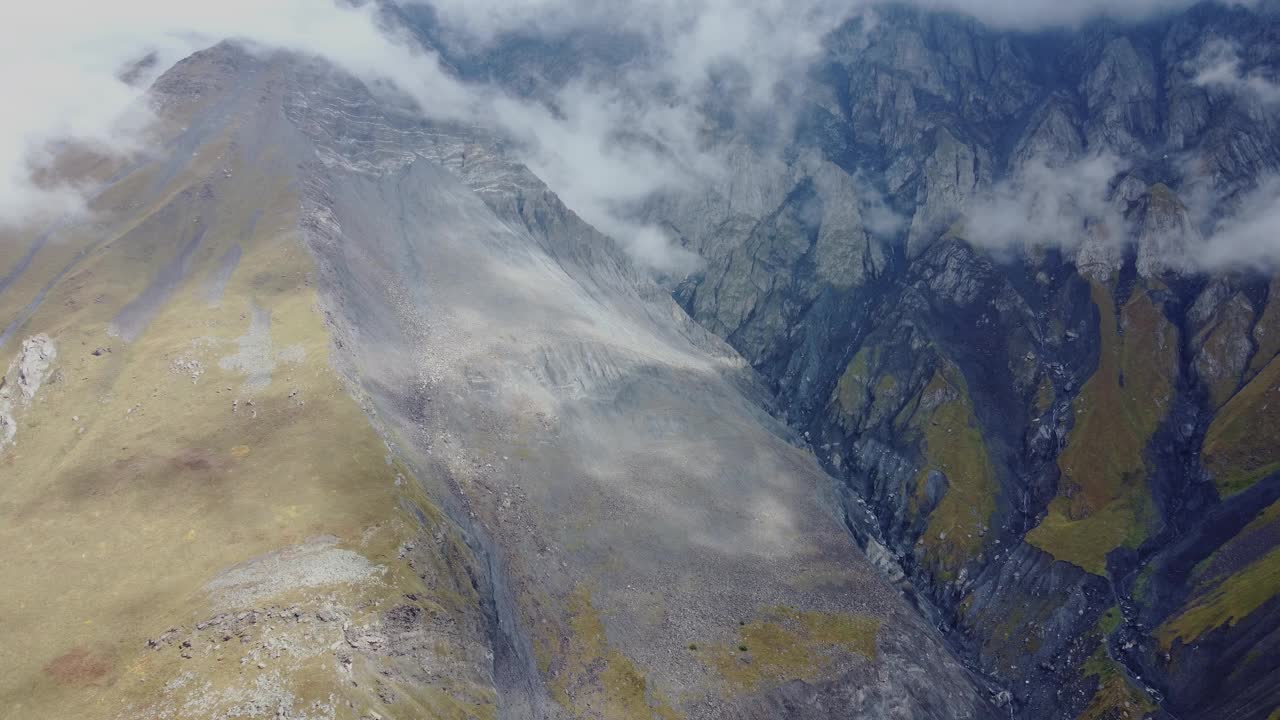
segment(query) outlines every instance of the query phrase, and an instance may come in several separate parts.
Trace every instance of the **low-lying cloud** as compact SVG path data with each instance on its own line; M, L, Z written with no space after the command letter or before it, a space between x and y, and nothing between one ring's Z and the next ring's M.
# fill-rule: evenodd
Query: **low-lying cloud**
M697 258L673 244L662 229L637 222L627 210L654 193L717 185L728 171L706 140L715 123L704 114L707 94L730 80L743 118L766 118L779 138L787 137L787 91L820 52L825 35L857 15L870 27L880 0L644 0L593 2L582 0L230 0L200 3L162 2L158 0L47 0L41 3L12 3L0 15L0 66L5 67L10 110L0 118L0 226L75 211L83 202L87 188L32 180L56 150L69 142L109 155L143 150L143 132L151 118L143 99L148 77L130 84L120 73L147 53L154 53L153 75L194 51L228 38L256 47L320 56L364 80L397 87L433 117L479 124L515 140L529 166L583 218L619 239L641 262L663 272L681 274L694 268ZM465 51L479 51L511 33L550 38L602 30L639 39L643 49L621 66L592 77L580 72L538 102L515 96L493 84L463 81L443 68L438 57L380 21L379 3L432 4L447 42ZM1075 25L1096 17L1136 20L1186 7L1190 0L1139 0L1133 3L990 0L905 0L908 5L968 14L997 27L1031 30ZM987 222L993 238L1011 239L1021 199L1010 186L993 193ZM1030 205L1034 216L1060 222L1070 213L1046 192ZM1205 67L1204 84L1242 77L1247 87L1262 87L1253 76L1231 75L1239 66ZM1062 188L1073 203L1088 205L1095 200L1084 186ZM898 219L884 208L875 221L890 231ZM1062 182L1057 173L1047 173L1044 182Z
M1272 109L1280 105L1280 80L1268 76L1264 71L1257 69L1245 71L1240 55L1242 50L1236 43L1220 39L1215 39L1205 44L1196 60L1192 64L1192 69L1195 73L1193 83L1200 86L1231 93L1255 100Z
M1233 210L1217 221L1197 260L1201 266L1210 269L1256 269L1272 272L1280 271L1280 175L1270 175L1261 179L1256 188L1244 194L1235 202Z
M354 7L310 0L222 0L206 3L170 3L141 0L65 0L52 2L11 4L0 19L0 65L6 69L6 94L10 111L0 116L0 221L19 219L35 213L74 210L78 188L32 182L32 174L60 144L70 142L109 155L139 150L140 131L151 118L143 99L148 76L126 81L126 71L149 52L157 59L150 66L153 76L190 53L230 37L254 46L322 56L360 77L389 79L417 98L432 96L461 111L470 99L431 60L380 29L373 6Z
M967 237L974 243L996 251L1007 251L1028 247L1057 247L1071 251L1086 238L1086 225L1091 222L1105 222L1117 227L1123 222L1109 195L1110 181L1126 168L1117 156L1108 153L1095 155L1064 164L1056 164L1039 157L1027 162L1016 176L1000 182L975 199L966 210L965 228Z
M1159 249L1161 267L1207 272L1238 270L1280 271L1280 174L1266 174L1250 189L1233 198L1194 174L1194 162L1183 162L1183 182L1175 201L1184 209L1189 226L1139 227L1140 218L1125 216L1130 202L1151 190L1145 181L1129 176L1126 162L1112 154L1100 154L1060 165L1033 158L1016 177L999 182L965 208L965 240L998 256L1013 257L1035 248L1057 248L1073 258L1087 240L1118 259L1131 249L1141 232L1156 233L1147 240ZM1091 232L1096 225L1106 227L1106 232Z
M1087 22L1101 18L1125 22L1140 21L1189 8L1203 0L1067 0L910 0L910 4L929 9L952 11L969 15L992 27L1025 31L1034 31L1052 28L1075 28ZM1218 0L1223 4L1252 7L1258 5L1259 0Z

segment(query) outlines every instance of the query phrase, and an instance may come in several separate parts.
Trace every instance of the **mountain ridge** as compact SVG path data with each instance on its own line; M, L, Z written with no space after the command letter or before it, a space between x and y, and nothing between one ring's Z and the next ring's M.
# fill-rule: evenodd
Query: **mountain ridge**
M1012 692L1026 717L1100 717L1109 708L1092 704L1121 672L1179 716L1267 716L1279 699L1267 695L1268 661L1236 673L1202 673L1217 660L1272 657L1276 584L1257 533L1275 500L1268 437L1244 440L1262 421L1266 383L1258 373L1271 360L1269 272L1238 271L1262 253L1229 265L1202 265L1228 239L1214 235L1213 224L1264 187L1280 165L1274 112L1251 90L1201 79L1214 52L1238 52L1233 72L1275 77L1277 28L1272 10L1204 4L1139 23L1098 20L1074 30L994 31L963 15L884 7L873 26L854 20L829 35L809 74L786 89L792 122L763 142L735 126L734 97L709 99L707 144L728 166L729 180L650 199L636 211L704 259L703 269L676 283L675 295L691 316L734 346L766 380L787 423L804 434L828 471L850 484L850 527L892 576L905 573L962 653ZM554 44L508 56L501 40L453 65L486 78L520 77L524 93L553 98L561 80L565 50ZM1232 632L1223 578L1196 581L1189 566L1234 554L1235 534L1254 539L1246 570L1263 587L1243 609L1251 625ZM940 529L959 521L946 495L996 511L960 526L972 540L957 544ZM921 405L946 418L945 426L977 428L966 443L931 435ZM581 77L606 77L627 61L590 53ZM1217 621L1221 640L1178 643L1171 628L1211 635ZM898 220L872 222L876 208L887 208ZM1208 625L1178 624L1179 611ZM1101 450L1115 457L1108 465L1091 461ZM982 559L955 565L955 553ZM1229 675L1233 691L1212 686ZM1235 642L1259 644L1243 654Z
M1260 10L1206 4L1146 23L1095 22L1072 32L1004 33L958 15L886 8L873 29L852 21L825 38L822 55L787 94L787 117L763 127L729 81L706 104L701 139L728 171L624 207L630 221L662 228L703 262L689 277L652 279L618 242L586 223L520 160L523 148L481 128L425 119L409 103L314 60L221 44L185 59L155 82L158 151L133 163L100 162L89 171L106 182L89 219L3 239L22 250L0 267L0 349L17 354L0 387L0 465L16 478L0 501L21 578L2 610L17 621L0 707L14 715L372 717L1021 717L1034 718L1229 717L1273 720L1279 674L1280 473L1268 394L1280 385L1276 280L1215 252L1247 252L1219 221L1256 204L1280 166L1280 128L1261 97L1202 77L1204 59L1226 47L1248 71L1280 69L1280 23ZM644 49L628 42L496 42L477 56L453 52L428 12L383 8L461 77L508 83L517 96L554 107L557 90L580 74L609 79ZM52 592L71 597L60 610L43 607Z
M18 431L2 462L22 483L6 488L6 547L18 548L22 568L49 563L52 575L24 571L4 610L23 619L3 662L17 670L0 691L4 711L22 716L354 718L426 713L447 717L767 717L776 714L942 717L986 715L987 694L861 557L825 498L831 481L762 408L752 375L733 351L689 320L670 298L483 133L425 122L329 67L286 55L253 56L224 43L184 60L155 84L171 130L164 151L147 159L100 195L93 226L67 225L0 296L22 339L47 330L60 377L14 413ZM88 535L63 544L41 527L57 518L80 521ZM40 595L65 585L78 593L76 603L38 608Z

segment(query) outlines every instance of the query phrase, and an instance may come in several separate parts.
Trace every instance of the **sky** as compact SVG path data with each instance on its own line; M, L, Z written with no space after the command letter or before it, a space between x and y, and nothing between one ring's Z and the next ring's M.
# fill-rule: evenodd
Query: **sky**
M645 61L619 71L610 84L571 82L555 97L557 113L489 85L462 82L441 69L438 59L382 26L371 6L325 0L169 0L46 0L38 3L4 3L0 13L0 59L9 107L23 110L0 114L0 226L79 211L90 188L37 185L31 176L61 141L72 140L104 153L123 154L142 150L142 133L151 119L141 96L146 82L130 85L120 79L121 70L148 52L157 53L156 73L194 51L231 37L263 49L280 49L321 56L361 78L395 86L434 115L482 124L517 141L529 166L581 216L621 241L641 263L663 273L684 274L697 267L697 258L674 245L661 229L638 224L620 209L661 190L666 192L721 183L727 164L700 144L699 100L728 67L744 82L744 113L759 108L783 124L787 114L775 112L775 90L818 55L824 35L855 15L869 26L876 18L874 0L439 0L433 2L450 42L464 48L482 48L513 29L552 36L609 26L645 39ZM1017 31L1073 27L1099 16L1131 21L1189 6L1189 0L906 0L917 5L969 14L988 24ZM1254 93L1270 102L1280 94L1266 78L1241 72L1237 49L1224 46L1208 50L1196 81L1224 92ZM624 136L656 138L660 144L619 141ZM1017 192L1005 191L1004 204L1021 199Z

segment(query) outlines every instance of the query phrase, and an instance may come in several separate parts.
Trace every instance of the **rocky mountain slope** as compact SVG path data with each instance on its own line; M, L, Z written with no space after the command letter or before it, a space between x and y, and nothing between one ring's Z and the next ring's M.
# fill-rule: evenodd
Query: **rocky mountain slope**
M9 232L0 248L0 544L10 555L0 717L560 718L1277 718L1280 699L1280 449L1271 394L1280 391L1280 284L1255 248L1224 244L1214 225L1254 204L1280 171L1280 129L1273 99L1246 82L1205 81L1206 63L1234 57L1233 74L1280 75L1280 19L1273 4L1207 4L1141 24L1093 23L1072 31L1005 33L960 16L889 7L838 28L764 131L736 111L733 93L705 100L705 147L730 173L626 208L634 220L659 226L702 260L696 273L655 282L519 163L520 150L479 130L434 122L321 63L220 45L183 61L155 83L157 152L132 164L81 157L68 164L100 184L90 219ZM610 78L642 56L644 44L625 36L549 40L517 33L470 55L442 41L432 12L412 4L394 19L446 52L450 71L547 102L576 77Z
M1076 31L1002 33L960 16L891 7L833 32L808 76L791 84L794 132L761 138L730 122L710 124L707 140L731 172L700 190L652 198L634 211L637 218L661 225L704 260L702 270L676 283L675 297L696 321L727 340L763 376L784 420L804 436L826 470L846 481L846 522L890 577L903 576L962 658L1012 695L1017 716L1032 718L1274 718L1280 703L1280 523L1280 456L1271 409L1277 386L1277 282L1263 263L1226 264L1211 228L1280 172L1280 128L1269 82L1280 70L1280 19L1273 4L1246 8L1208 3L1140 25L1094 22ZM553 96L570 56L589 59L582 76L603 76L637 58L622 40L597 46L513 43L454 61L461 71L512 81L523 92ZM1206 62L1226 54L1234 83L1205 80ZM708 118L735 117L712 100ZM1253 252L1273 241L1254 235Z
M7 553L0 715L17 718L540 718L991 717L996 692L954 658L937 632L865 558L844 526L837 487L793 433L764 410L769 399L740 355L698 325L603 236L577 218L497 141L472 130L430 123L323 64L286 55L256 57L225 43L185 59L155 82L157 152L126 166L86 161L104 182L89 218L5 237L0 297L5 363L0 543Z
M873 26L853 21L831 35L807 82L799 83L796 130L775 147L727 126L711 130L712 142L733 169L726 183L650 200L635 214L665 227L706 261L702 270L677 284L675 296L696 321L727 340L764 377L786 421L803 435L826 469L846 482L845 512L852 531L891 576L903 574L961 657L1011 694L1021 718L1274 718L1280 699L1279 453L1269 398L1277 391L1277 280L1261 271L1213 264L1210 226L1280 171L1280 118L1267 96L1201 81L1204 55L1227 48L1240 54L1236 68L1273 78L1280 65L1280 20L1273 10L1204 5L1140 26L1098 22L1074 32L1001 33L959 16L889 8ZM506 68L510 58L500 52L471 60L476 68ZM1002 217L1012 203L1023 215Z

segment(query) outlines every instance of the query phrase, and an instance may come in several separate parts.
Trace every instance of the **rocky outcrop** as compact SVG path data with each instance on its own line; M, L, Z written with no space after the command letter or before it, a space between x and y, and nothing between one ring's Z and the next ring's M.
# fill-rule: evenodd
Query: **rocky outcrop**
M56 346L48 335L38 334L22 341L18 356L10 370L11 374L16 371L16 386L24 403L29 404L35 397L44 382L51 365L57 356Z
M38 334L23 340L18 349L18 354L10 364L6 373L0 376L0 448L14 442L18 428L18 422L14 415L16 402L19 409L30 405L43 385L50 379L49 372L52 364L57 356L56 346L47 334Z
M675 293L694 317L735 346L767 380L787 421L805 434L824 466L843 478L875 519L849 511L855 535L903 572L973 665L1006 687L1023 718L1100 717L1160 706L1181 717L1211 717L1223 688L1202 683L1185 690L1179 668L1212 662L1253 679L1233 713L1264 720L1274 704L1262 686L1280 677L1280 666L1208 638L1232 625L1197 627L1205 635L1164 655L1153 627L1189 615L1202 618L1231 571L1186 598L1187 584L1163 560L1185 537L1201 538L1203 559L1231 535L1204 530L1206 509L1231 507L1243 517L1262 512L1277 467L1272 438L1246 441L1244 422L1268 423L1260 397L1275 377L1272 324L1261 309L1275 305L1266 277L1203 276L1203 218L1191 210L1205 190L1228 197L1280 169L1280 135L1272 118L1247 122L1250 101L1197 87L1187 68L1208 36L1226 36L1245 46L1267 45L1276 17L1220 7L1200 7L1180 16L1138 27L1099 24L1076 33L1033 37L999 34L958 18L888 9L871 37L851 25L828 39L830 54L792 146L887 191L896 213L910 219L882 243L884 260L867 273L866 254L817 254L818 216L795 211L810 200L794 191L775 206L704 230L659 206L646 218L673 224L707 264ZM1062 174L1083 157L1109 158L1116 176L1097 178L1079 225L989 254L960 220L976 195L1036 164ZM1273 633L1274 619L1265 603L1248 611L1251 633Z
M503 713L515 717L527 707L535 717L645 716L762 718L800 701L795 717L987 717L987 691L943 651L941 639L867 563L824 498L835 498L836 486L756 402L765 396L739 356L696 324L613 245L578 218L498 145L463 128L440 127L414 138L419 123L361 93L343 90L344 113L330 112L311 95L289 106L289 118L326 159L325 169L310 178L305 226L341 365L395 452L411 464L494 565L495 675ZM802 301L786 277L821 260L834 264L823 282L842 289L866 283L885 270L882 247L864 230L853 178L830 163L800 163L784 208L766 218L751 245L773 256L768 271L736 268L719 288L721 325L743 335L778 333L773 308ZM384 133L414 157L377 155ZM330 140L358 136L344 125L357 116L368 143ZM831 563L832 579L808 582L809 568ZM333 82L307 74L306 88ZM729 263L752 259L739 248Z
M0 447L12 443L16 435L17 429L17 424L15 419L12 414L12 404L11 400L0 395ZM3 386L0 386L0 393L3 393Z
M195 697L199 711L335 717L403 701L447 717L1127 718L1138 715L1266 720L1280 701L1276 573L1280 484L1280 285L1265 276L1199 273L1201 191L1231 201L1280 168L1278 122L1252 102L1198 84L1188 67L1209 35L1270 48L1276 19L1216 3L1138 27L1101 22L1070 33L1001 33L954 15L885 7L874 35L855 23L834 32L811 75L797 79L794 133L774 145L710 122L706 150L732 170L704 186L639 204L637 218L664 227L703 263L669 293L562 203L500 141L472 128L422 121L334 70L299 58L253 56L225 44L185 61L155 85L156 102L180 138L103 201L112 232L68 233L77 253L47 281L72 314L52 321L44 295L23 299L4 335L30 327L102 328L123 311L133 352L102 353L80 392L112 415L87 432L78 415L41 417L51 452L5 455L25 481L0 508L24 568L52 558L97 584L108 621L83 626L75 613L100 612L65 586L70 572L15 589L6 611L41 624L29 609L55 593L75 605L55 616L96 645L42 658L48 640L19 623L14 647L34 649L15 678L41 677L37 700L71 708L87 697L159 698L158 718ZM974 199L1035 166L1065 174L1084 157L1116 159L1114 171L1062 205L1085 211L1077 221L993 244L968 228ZM135 674L114 673L100 627L138 628L139 582L99 578L81 547L17 542L50 505L90 529L97 551L149 578L162 566L165 616L187 618L121 655ZM137 298L81 291L117 247L151 247L157 231L195 216L227 220L233 230L189 236ZM0 439L45 382L54 348L34 341L0 392ZM523 96L544 92L577 63L572 43L504 57ZM195 276L219 287L198 337L168 303ZM311 348L277 373L268 341L277 324ZM195 575L217 610L195 616L181 586ZM179 372L209 342L232 354L205 354L201 383ZM227 597L209 574L271 589ZM199 546L207 534L241 554L233 564ZM259 238L256 210L296 234ZM174 381L140 397L130 372ZM344 532L342 549L309 538L315 526ZM219 670L229 640L247 674ZM149 405L171 392L182 417ZM494 72L473 57L458 72ZM196 679L229 683L213 696Z
M54 327L91 338L126 317L125 345L76 357L74 387L32 402L41 445L0 458L20 479L3 484L0 535L22 566L93 567L92 591L27 622L6 641L0 700L48 717L85 705L80 717L344 717L649 718L890 717L965 720L992 717L991 688L951 653L940 634L864 556L838 509L844 490L769 411L769 395L741 355L694 320L611 240L583 222L497 140L473 128L430 122L315 59L246 52L227 42L185 60L157 85L158 106L178 119L179 139L107 191L99 226L63 241L78 244L46 283L51 294L21 300L23 331ZM722 318L744 337L776 335L778 310L880 282L890 262L856 175L810 157L790 166L782 208L767 209L754 240L779 271L724 279ZM22 573L0 610L32 618L40 593L86 581L83 573ZM37 337L15 367L15 398L46 381L53 347ZM156 283L116 285L119 253L154 247L145 257ZM83 530L95 553L38 530L51 516ZM726 223L751 216L767 191L730 192ZM193 227L193 214L209 227L198 240L157 241L172 222ZM816 265L824 266L821 291L805 282ZM218 302L205 302L210 280L220 285ZM138 614L150 594L160 611ZM224 278L226 252L241 254Z
M1143 207L1138 211L1140 215L1138 235L1136 243L1136 268L1139 275L1145 278L1157 277L1166 273L1188 273L1197 270L1196 261L1202 250L1203 240L1188 211L1169 187L1163 184L1156 184L1149 188L1143 199Z

